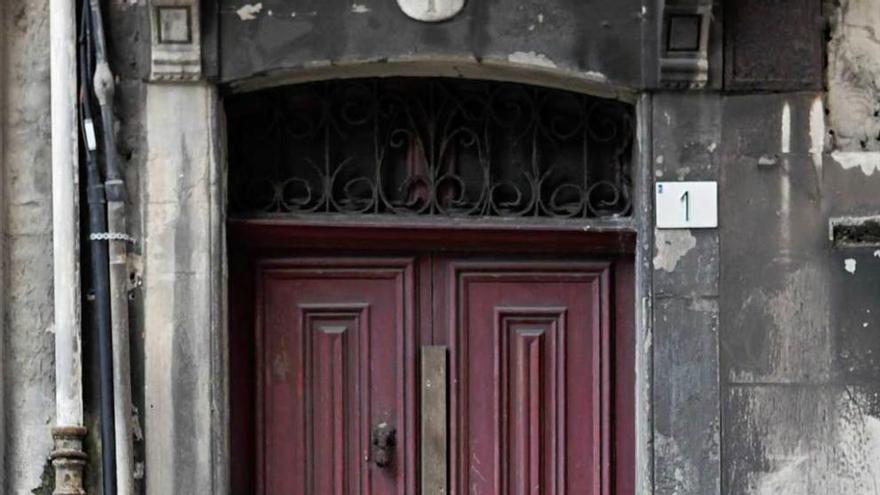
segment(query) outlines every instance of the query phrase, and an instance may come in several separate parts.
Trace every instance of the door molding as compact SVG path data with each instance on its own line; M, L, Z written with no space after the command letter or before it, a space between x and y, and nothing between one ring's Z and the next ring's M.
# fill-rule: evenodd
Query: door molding
M267 253L283 249L328 248L347 248L359 250L456 250L461 251L519 253L550 252L556 254L579 253L609 255L634 254L636 247L636 232L630 222L611 223L606 227L596 227L585 231L582 227L538 224L515 225L496 222L468 222L457 224L411 221L407 222L389 221L375 224L335 219L319 221L299 219L268 220L264 219L231 219L226 223L230 249L246 252Z

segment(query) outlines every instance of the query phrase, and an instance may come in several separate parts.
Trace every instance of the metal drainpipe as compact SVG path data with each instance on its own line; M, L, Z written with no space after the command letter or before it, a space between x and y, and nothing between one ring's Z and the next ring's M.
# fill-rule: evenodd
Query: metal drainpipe
M94 90L101 109L106 178L104 185L107 203L107 232L106 239L109 245L109 289L112 329L112 346L116 471L117 495L132 495L134 490L134 471L131 399L129 316L128 311L128 280L127 243L133 239L126 233L125 185L118 167L114 127L113 102L115 82L107 60L105 35L99 0L90 1L96 64L94 79Z
M54 447L51 457L55 473L54 494L59 495L79 495L85 493L82 480L86 457L82 449L82 441L86 431L83 425L82 369L80 327L80 308L78 171L77 95L75 4L73 0L50 0L51 150L52 168L53 255L56 405L56 425L53 429Z
M99 237L106 234L106 208L105 195L97 158L97 145L91 109L91 81L89 77L92 71L91 19L88 0L83 0L82 19L83 26L80 53L80 79L81 85L80 98L83 140L86 144L86 188L88 205L89 235L91 250L91 267L94 302L93 310L98 353L100 404L102 484L103 494L112 495L116 494L115 441L114 416L112 384L112 367L110 329L110 311L108 263L108 245Z

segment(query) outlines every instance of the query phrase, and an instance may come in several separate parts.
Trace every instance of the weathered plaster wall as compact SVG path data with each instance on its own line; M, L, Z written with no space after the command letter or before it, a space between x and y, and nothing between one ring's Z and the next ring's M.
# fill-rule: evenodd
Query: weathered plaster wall
M227 409L223 395L225 370L213 357L226 350L221 346L224 324L216 305L223 288L220 276L223 270L223 221L220 190L221 180L215 137L219 135L216 127L217 93L207 84L188 85L160 84L147 86L146 105L147 159L143 177L144 245L144 333L145 375L146 493L160 495L171 493L223 493L225 463L211 457L224 450L214 442L225 442L225 423L215 421L216 415Z
M5 207L3 242L5 250L3 258L3 357L4 393L5 431L3 441L5 448L5 479L1 488L4 493L17 494L27 493L42 486L41 478L52 445L50 429L54 420L54 351L52 290L51 183L50 152L48 2L44 0L9 0L4 2L5 14L0 30L5 38L0 50L4 50L3 110L1 114L3 141L1 160L3 168L2 196Z
M251 78L262 78L336 66L357 66L369 61L422 62L421 70L436 74L441 68L450 76L484 73L484 77L522 77L528 73L516 68L531 67L533 75L542 71L608 86L641 88L652 74L643 73L642 36L653 44L656 14L654 2L643 0L505 0L467 2L462 12L449 21L429 24L414 21L405 15L394 1L366 0L351 2L331 2L307 0L266 0L254 1L220 0L219 5L219 44L221 51L218 73L222 82L233 82Z
M866 174L861 168L845 168L826 147L823 95L819 93L729 96L725 100L723 112L721 219L721 345L723 493L732 494L788 494L819 493L876 494L880 475L877 393L880 378L874 356L880 349L875 316L880 310L876 280L880 277L880 259L873 256L873 249L842 249L833 247L828 235L828 218L843 215L865 215L880 212L880 176Z
M5 280L3 276L5 272L5 239L6 235L5 210L5 191L0 187L0 315L4 314L5 303ZM0 316L0 439L5 439L5 386L5 319ZM6 56L5 50L6 42L5 16L6 4L0 2L0 44L0 66L5 66ZM0 117L0 184L3 183L4 158L5 130L5 119ZM5 472L6 456L5 441L0 440L0 490L5 488ZM0 74L0 115L6 115L6 106L5 102L6 72Z
M829 3L831 39L828 45L828 96L831 128L835 146L839 149L853 151L880 151L880 62L880 40L876 31L880 23L880 9L876 0L837 0Z
M694 495L718 493L720 488L720 435L718 365L719 234L716 229L698 230L655 230L653 290L654 328L654 488L657 495ZM653 116L653 168L656 181L717 180L720 172L719 148L722 134L721 115L721 97L716 94L671 94L655 94Z

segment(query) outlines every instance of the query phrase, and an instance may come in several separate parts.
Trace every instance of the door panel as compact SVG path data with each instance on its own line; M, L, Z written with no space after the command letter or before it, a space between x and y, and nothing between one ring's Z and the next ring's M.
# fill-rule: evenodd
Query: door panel
M257 327L258 346L257 353L258 387L262 394L258 401L258 467L258 492L268 494L393 494L414 493L414 379L415 313L413 260L364 259L304 259L263 265L259 272L258 299L262 305ZM371 430L383 423L396 430L397 442L391 446L391 465L377 467L375 453L371 451Z
M452 494L557 494L600 495L603 491L601 479L607 479L608 452L603 451L603 436L607 435L608 407L609 264L581 263L515 262L509 263L438 260L437 279L446 284L443 315L451 353L452 401Z

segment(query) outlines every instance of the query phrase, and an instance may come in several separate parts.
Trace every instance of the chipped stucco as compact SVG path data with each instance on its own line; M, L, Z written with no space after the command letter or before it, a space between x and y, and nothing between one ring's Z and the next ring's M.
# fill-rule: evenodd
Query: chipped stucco
M352 13L361 14L369 13L371 10L370 8L363 4L359 4L355 3L356 4L352 4L351 11Z
M236 10L236 13L241 21L248 21L255 20L257 16L261 11L263 7L262 3L256 3L254 4L246 4Z
M873 394L856 387L827 386L814 388L769 388L764 390L738 389L734 392L735 400L742 403L745 414L730 421L737 427L750 432L746 437L732 440L742 449L741 456L730 460L737 478L733 479L729 493L748 495L789 495L822 494L875 495L880 491L880 420L870 410L870 403L877 403ZM749 456L760 456L763 460L761 469L756 471L740 471L739 467L749 465ZM750 441L760 446L760 450L750 450L746 447ZM791 424L793 427L779 428L777 424ZM794 424L801 424L802 428L793 428Z
M844 267L846 271L852 274L855 274L857 267L857 262L855 259L851 258L846 258Z
M880 6L876 0L839 0L839 7L832 10L830 17L831 38L828 44L828 67L827 72L829 117L835 145L838 149L848 151L880 151L880 100L877 96L880 92L880 41L875 30L880 24Z
M880 152L870 152L834 151L831 155L833 160L845 170L855 169L867 176L871 176L876 172L880 172Z
M672 229L670 230L658 230L655 235L655 242L656 246L655 255L653 261L655 269L659 269L671 272L675 270L681 258L688 254L696 245L696 239L689 229Z
M517 64L530 65L538 67L555 68L558 66L546 55L532 51L526 52L519 51L510 54L507 58L509 62Z
M6 0L1 8L5 9L0 30L4 75L1 83L0 130L3 144L0 155L4 178L0 198L4 202L3 229L4 257L2 266L4 307L0 335L4 340L0 360L3 376L4 438L4 479L0 479L0 492L12 494L22 494L46 487L42 477L52 443L49 429L54 422L55 406L54 375L54 336L50 330L53 319L52 266L47 260L52 260L51 201L49 86L49 2L45 0Z

